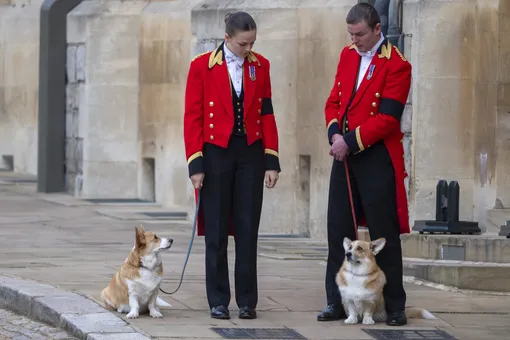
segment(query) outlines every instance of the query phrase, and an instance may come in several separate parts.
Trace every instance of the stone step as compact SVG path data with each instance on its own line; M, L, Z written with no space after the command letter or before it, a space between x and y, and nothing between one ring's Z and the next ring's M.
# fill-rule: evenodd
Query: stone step
M489 209L491 210L487 210L486 221L486 225L488 230L492 230L497 233L500 231L502 225L505 225L507 220L510 220L510 209Z
M487 233L480 235L444 235L422 234L414 233L401 235L404 257L437 260L447 260L500 263L506 263L510 262L510 240L494 233Z
M435 260L428 260L412 258L404 258L404 275L409 276L439 284L456 287L460 289L483 291L502 292L510 292L510 264L463 261Z

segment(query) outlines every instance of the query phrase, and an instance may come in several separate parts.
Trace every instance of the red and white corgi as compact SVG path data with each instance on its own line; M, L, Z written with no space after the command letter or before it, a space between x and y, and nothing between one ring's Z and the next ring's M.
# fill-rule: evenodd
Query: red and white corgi
M149 312L149 315L155 318L160 318L163 316L157 306L164 307L170 307L171 305L165 302L158 297L159 289L163 273L163 267L161 257L161 252L168 250L173 244L173 240L168 238L161 238L151 232L146 232L141 225L135 228L135 244L125 261L110 281L107 287L102 291L101 296L104 302L105 308L112 310L116 310L120 313L127 313L126 318L138 318L140 313L144 313Z

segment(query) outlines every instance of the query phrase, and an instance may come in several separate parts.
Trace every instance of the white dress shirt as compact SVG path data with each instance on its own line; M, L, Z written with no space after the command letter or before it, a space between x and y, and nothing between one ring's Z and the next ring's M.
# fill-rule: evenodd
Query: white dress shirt
M225 58L232 83L237 94L237 96L240 96L242 87L243 79L243 70L244 58L239 57L229 50L225 43L224 48Z
M365 52L361 52L356 49L356 50L361 57L360 68L359 70L356 88L357 90L358 88L365 76L366 72L368 68L371 63L372 59L375 55L376 54L378 49L382 43L384 39L384 37L382 33L381 32L380 38L377 44L369 51Z

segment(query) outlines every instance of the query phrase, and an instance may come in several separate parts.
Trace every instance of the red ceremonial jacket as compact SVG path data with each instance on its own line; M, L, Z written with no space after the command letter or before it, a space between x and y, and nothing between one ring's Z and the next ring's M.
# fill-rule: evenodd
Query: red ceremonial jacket
M405 170L404 153L402 142L404 136L400 128L400 122L410 90L412 66L401 53L398 48L385 39L374 56L358 89L353 98L351 98L357 82L358 70L361 58L355 49L354 45L347 46L341 52L334 83L325 106L325 115L329 143L334 134L342 134L351 154L362 152L375 143L382 140L387 148L395 170L397 210L401 233L410 233L407 198L404 180L407 175ZM359 220L361 226L364 217Z
M188 164L189 177L197 173L204 172L203 157L202 151L204 143L209 143L226 148L233 131L234 121L234 111L230 78L223 50L224 42L214 50L197 55L191 62L188 75L185 93L184 126L184 140L186 157ZM281 171L280 167L278 149L278 133L273 111L270 72L270 62L260 54L251 52L246 59L243 65L244 119L243 118L248 146L258 140L262 140L265 152L265 169ZM203 235L203 217L200 209L197 228L199 235Z

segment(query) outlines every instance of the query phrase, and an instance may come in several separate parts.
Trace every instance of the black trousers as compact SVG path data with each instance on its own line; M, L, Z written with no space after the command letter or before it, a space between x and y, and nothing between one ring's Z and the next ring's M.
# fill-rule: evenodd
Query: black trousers
M358 154L348 156L347 160L356 216L358 221L362 207L372 241L381 237L386 237L386 244L382 251L376 256L377 263L387 277L387 283L383 292L388 313L405 310L406 295L403 285L403 274L402 253L396 203L396 190L394 169L388 152L384 143L380 142ZM334 159L331 173L329 195L327 221L328 243L329 248L325 282L328 304L341 304L341 299L335 279L336 275L344 260L345 254L343 243L344 236L355 240L355 234L346 179L345 164Z
M203 210L205 222L206 270L206 289L208 302L210 307L222 305L228 306L231 298L227 257L228 233L230 215L234 226L235 256L235 298L238 306L256 308L258 297L257 274L257 246L259 225L262 206L264 178L264 150L260 140L248 146L246 138L233 135L226 149L208 143L204 145L203 152L205 167L205 176L201 196L201 206Z

